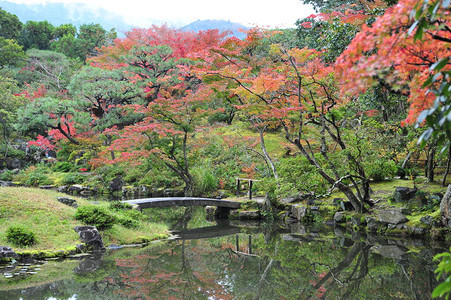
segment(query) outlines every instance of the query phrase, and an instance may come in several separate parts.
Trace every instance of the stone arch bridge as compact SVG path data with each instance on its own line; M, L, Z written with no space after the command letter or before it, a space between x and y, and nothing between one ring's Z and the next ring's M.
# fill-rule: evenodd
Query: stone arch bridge
M162 207L172 207L183 206L187 207L192 206L215 206L219 208L227 210L240 208L242 202L218 199L208 198L186 197L165 197L163 198L148 198L129 200L122 201L122 202L131 204L139 209L151 208Z

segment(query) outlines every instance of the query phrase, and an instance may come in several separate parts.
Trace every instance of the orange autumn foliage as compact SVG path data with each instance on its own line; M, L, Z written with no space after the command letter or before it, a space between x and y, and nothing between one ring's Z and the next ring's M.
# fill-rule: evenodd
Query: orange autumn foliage
M408 31L414 21L411 16L417 4L422 4L416 0L400 0L397 5L388 9L383 16L379 17L372 26L364 25L349 46L337 60L337 69L343 80L342 90L354 95L364 92L378 81L382 81L388 84L394 89L408 96L410 104L410 110L406 121L413 123L421 111L432 106L436 95L428 93L428 89L423 87L423 83L433 74L430 69L433 64L442 58L451 56L451 46L449 42L438 40L437 35L450 40L451 34L449 27L451 17L450 13L445 11L443 7L438 8L438 18L435 22L439 25L432 29L426 31L421 39L415 39L415 31ZM447 64L443 70L451 70L451 65Z

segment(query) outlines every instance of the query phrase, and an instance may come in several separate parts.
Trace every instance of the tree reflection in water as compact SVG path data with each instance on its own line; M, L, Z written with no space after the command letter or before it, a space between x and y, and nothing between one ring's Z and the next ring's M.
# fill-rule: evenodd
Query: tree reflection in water
M378 237L368 237L330 231L320 232L304 228L295 234L280 234L280 227L245 227L227 224L209 226L209 231L203 232L199 229L185 229L187 223L180 219L178 228L182 239L138 249L125 249L105 254L98 263L83 261L80 266L90 266L89 272L78 271L66 279L38 286L14 289L11 285L0 293L6 299L46 299L50 296L65 300L76 293L78 299L294 299L428 299L437 282L434 276L432 257L447 247L443 245L428 245L421 241L402 241L388 240ZM68 298L57 297L65 294ZM211 237L214 233L220 237ZM233 235L221 236L228 233Z
M146 264L152 266L144 273L139 273L140 279L120 275L124 279L133 282L133 293L140 291L139 296L159 298L155 296L195 299L212 297L211 299L389 299L428 299L436 282L432 271L435 267L430 260L436 251L426 247L410 253L406 251L393 254L387 253L392 245L377 245L364 241L353 241L348 239L343 246L336 239L321 236L313 238L309 234L297 236L298 240L288 240L286 235L274 235L269 241L264 233L250 235L242 233L237 235L206 240L176 241L166 245L171 251L165 250L156 257L153 253ZM408 248L394 245L396 250ZM140 258L133 257L126 261L135 261ZM156 286L164 286L164 291ZM163 249L149 250L159 252ZM123 269L125 274L131 271ZM134 267L140 264L135 262Z

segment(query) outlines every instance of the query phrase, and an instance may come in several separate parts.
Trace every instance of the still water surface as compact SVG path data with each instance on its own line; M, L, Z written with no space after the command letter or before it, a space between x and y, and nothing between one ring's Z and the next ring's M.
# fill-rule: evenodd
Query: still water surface
M349 233L330 227L306 227L299 224L287 225L230 222L223 224L208 223L203 229L180 229L178 233L179 239L154 244L144 248L126 248L99 253L81 258L46 262L42 264L34 262L0 267L0 299L247 299L430 299L431 292L438 283L434 274L436 265L431 258L436 254L447 250L447 245L423 240L400 240Z

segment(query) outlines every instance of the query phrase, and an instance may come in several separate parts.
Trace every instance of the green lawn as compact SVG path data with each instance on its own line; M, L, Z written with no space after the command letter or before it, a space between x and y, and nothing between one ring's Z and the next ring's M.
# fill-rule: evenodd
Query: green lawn
M33 188L15 187L0 187L0 245L12 247L15 251L30 250L57 250L66 248L80 243L78 235L73 229L75 226L84 225L79 221L75 220L74 216L76 209L60 203L57 201L57 197L68 196L57 192ZM102 237L106 245L111 243L120 244L131 244L163 238L168 236L168 228L164 225L141 221L137 228L126 228L120 225L115 224L112 228L101 232ZM13 225L23 225L35 234L37 240L36 244L30 247L23 248L12 244L8 241L5 234L8 228ZM77 200L79 206L90 204L87 200L75 197L70 197ZM107 202L98 205L108 206Z

